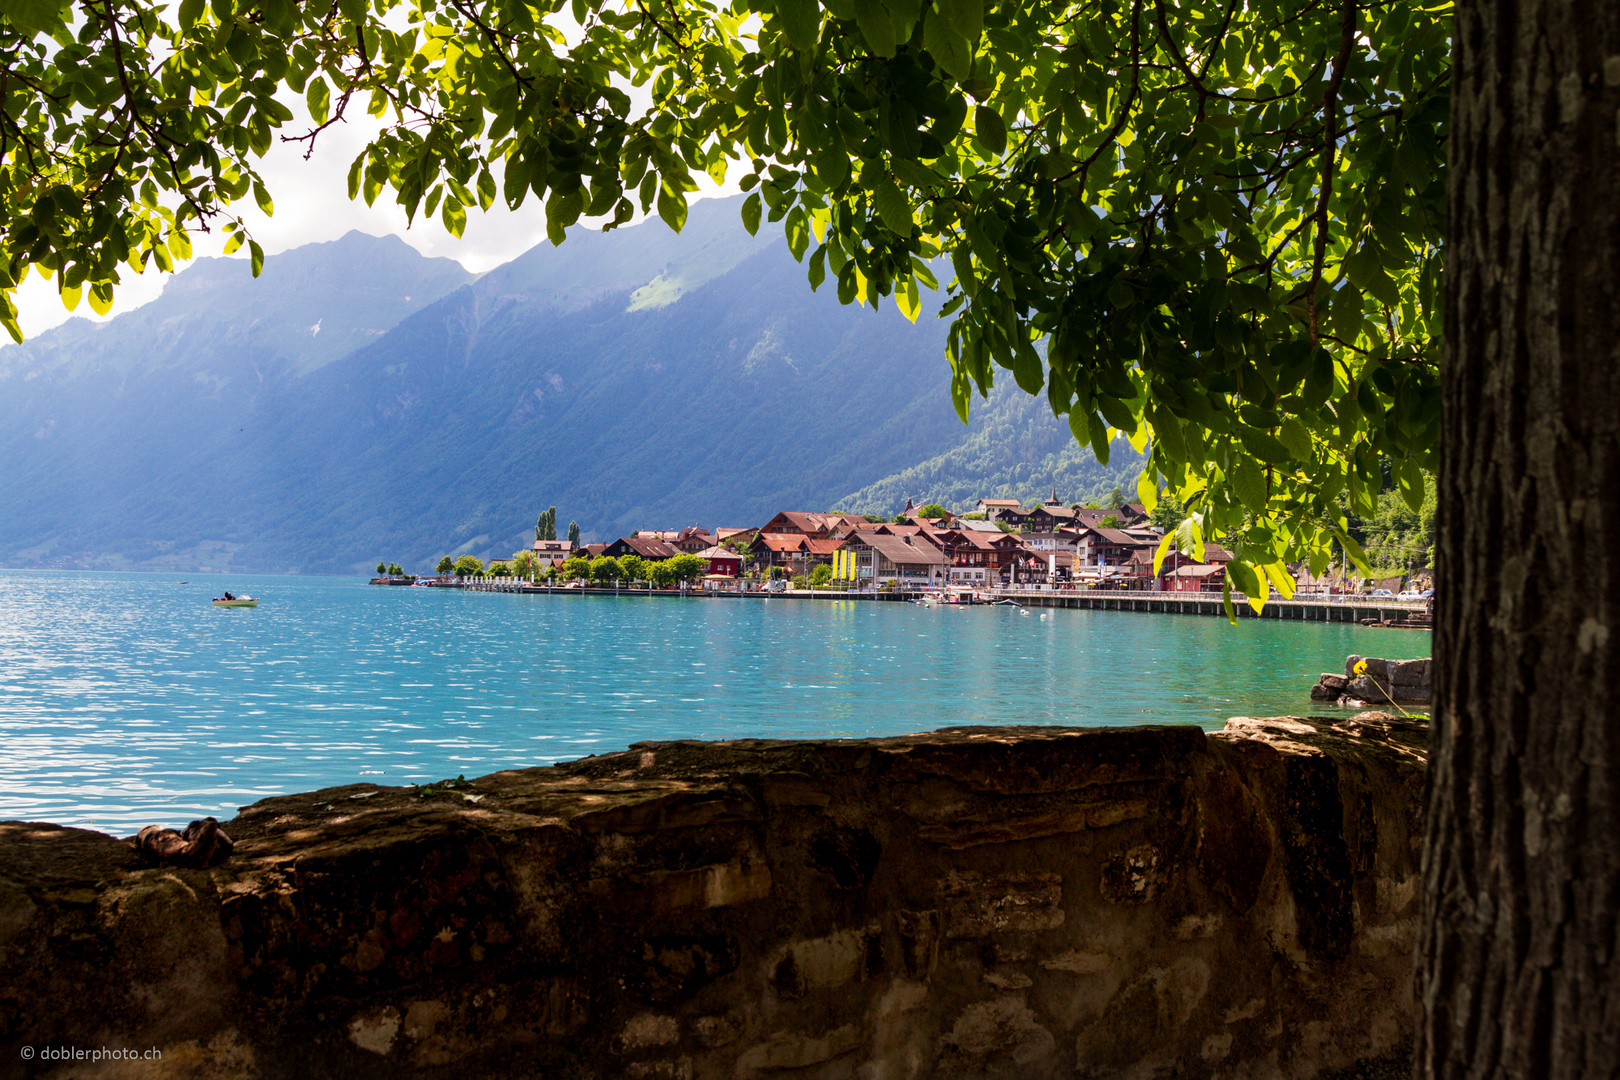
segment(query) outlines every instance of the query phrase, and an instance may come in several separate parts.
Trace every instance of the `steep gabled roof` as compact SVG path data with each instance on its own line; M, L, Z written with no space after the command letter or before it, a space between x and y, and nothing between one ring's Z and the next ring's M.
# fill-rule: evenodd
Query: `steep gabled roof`
M781 552L797 552L807 550L805 544L807 539L803 534L771 533L762 532L752 542L751 547Z
M857 538L851 538L850 544L864 544L871 547L890 562L899 565L945 565L947 561L943 553L931 544L924 542L908 544L904 538L880 534L862 534Z
M682 554L679 548L666 541L642 535L620 538L612 547L622 545L641 558L652 560L663 560Z
M742 556L736 552L717 546L712 546L695 553L698 557L708 560L723 559L741 562Z

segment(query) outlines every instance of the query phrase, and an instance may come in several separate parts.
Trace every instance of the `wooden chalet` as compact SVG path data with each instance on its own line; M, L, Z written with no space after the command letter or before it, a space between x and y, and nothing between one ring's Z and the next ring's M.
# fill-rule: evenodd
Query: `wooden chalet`
M1016 499L988 499L980 498L976 504L976 512L983 513L989 522L1005 519L1001 516L1005 513L1012 513L1021 517L1025 512L1020 502Z
M950 568L945 554L931 543L916 536L862 531L847 537L840 546L854 555L857 582L878 583L895 581L903 586L938 585L944 583Z
M618 559L630 555L635 555L649 562L662 561L682 553L680 549L665 540L654 539L644 535L640 536L621 538L606 546L602 553Z
M706 574L711 576L720 575L736 578L741 572L742 556L736 552L719 546L713 546L693 553L708 563Z

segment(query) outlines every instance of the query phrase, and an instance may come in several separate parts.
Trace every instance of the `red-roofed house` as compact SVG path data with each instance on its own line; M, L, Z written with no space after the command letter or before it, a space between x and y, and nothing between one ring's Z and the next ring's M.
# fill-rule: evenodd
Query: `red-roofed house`
M716 546L712 546L694 553L708 563L707 574L714 575L738 576L741 570L742 556L732 550Z

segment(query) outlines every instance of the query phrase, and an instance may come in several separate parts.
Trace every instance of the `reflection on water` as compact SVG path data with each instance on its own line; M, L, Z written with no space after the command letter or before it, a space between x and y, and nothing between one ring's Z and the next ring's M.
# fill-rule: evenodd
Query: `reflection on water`
M534 596L372 587L359 580L238 576L181 583L177 575L0 571L0 819L54 820L123 834L150 823L177 824L207 812L222 817L264 796L361 781L403 784L566 760L655 739L767 737L816 738L899 734L961 724L1110 724L1191 722L1214 728L1232 714L1267 715L1307 710L1309 686L1351 652L1400 657L1428 655L1429 634L1331 625L1058 610L1043 620L1012 608L951 609L887 603ZM264 598L258 609L214 609L208 602L222 587Z

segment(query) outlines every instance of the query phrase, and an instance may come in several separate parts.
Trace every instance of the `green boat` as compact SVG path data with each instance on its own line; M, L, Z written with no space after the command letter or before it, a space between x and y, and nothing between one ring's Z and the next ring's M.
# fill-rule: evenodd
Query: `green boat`
M218 607L242 607L251 608L256 607L259 602L257 598L247 597L234 597L227 594L227 598L213 598L212 605Z

